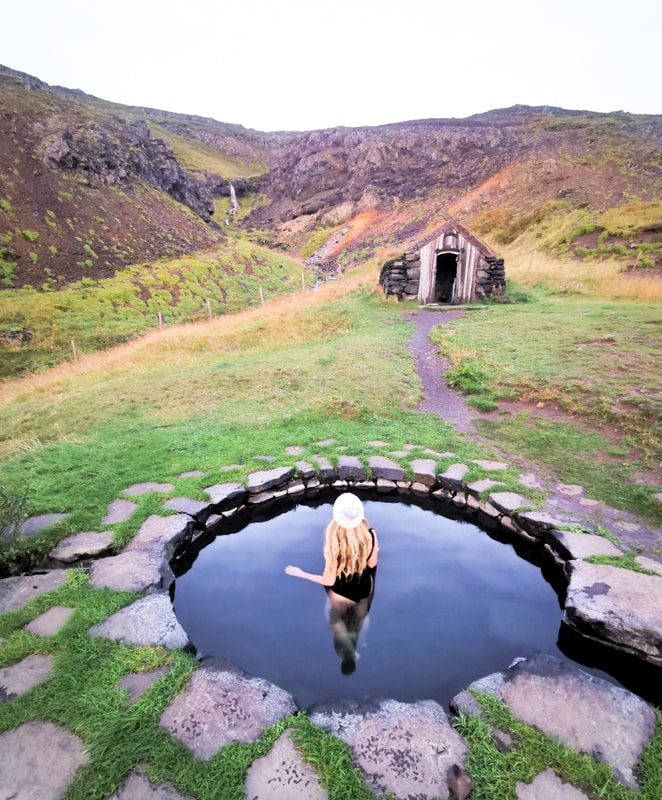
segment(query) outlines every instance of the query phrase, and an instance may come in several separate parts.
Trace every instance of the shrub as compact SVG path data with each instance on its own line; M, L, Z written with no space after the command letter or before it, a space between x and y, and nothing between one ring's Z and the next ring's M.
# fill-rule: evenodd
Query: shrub
M36 241L39 237L39 233L35 231L27 230L22 230L21 235L27 240L31 242Z

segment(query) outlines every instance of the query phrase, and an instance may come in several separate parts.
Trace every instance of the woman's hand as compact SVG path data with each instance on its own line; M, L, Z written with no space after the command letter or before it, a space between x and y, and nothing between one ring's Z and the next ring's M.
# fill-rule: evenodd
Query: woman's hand
M304 577L304 573L302 569L296 566L288 565L285 569L286 574L297 577Z

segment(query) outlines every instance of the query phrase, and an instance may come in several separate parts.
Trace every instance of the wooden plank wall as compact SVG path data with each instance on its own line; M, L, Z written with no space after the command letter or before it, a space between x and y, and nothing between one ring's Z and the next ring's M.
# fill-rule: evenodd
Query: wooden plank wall
M462 250L458 258L458 265L454 295L454 305L469 302L474 298L477 268L480 258L480 251L476 246L459 235L458 237L459 245ZM436 265L437 249L443 246L443 234L436 239L422 247L420 251L421 267L418 299L421 304L433 303L436 272Z

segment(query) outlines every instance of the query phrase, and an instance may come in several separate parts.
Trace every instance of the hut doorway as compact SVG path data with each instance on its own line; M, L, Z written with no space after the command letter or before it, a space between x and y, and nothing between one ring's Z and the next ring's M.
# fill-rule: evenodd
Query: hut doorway
M448 252L438 254L436 260L436 269L434 295L433 302L438 303L445 303L452 304L454 300L455 285L457 274L457 254Z

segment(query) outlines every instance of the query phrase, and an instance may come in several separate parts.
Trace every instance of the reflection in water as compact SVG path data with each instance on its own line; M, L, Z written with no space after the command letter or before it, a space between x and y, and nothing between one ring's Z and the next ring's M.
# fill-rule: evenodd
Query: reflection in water
M283 569L294 561L312 575L322 575L324 535L337 493L325 500L300 505L268 520L250 521L233 535L220 535L199 553L190 571L177 577L174 598L176 616L200 653L227 658L251 674L268 679L290 692L303 708L317 702L369 696L389 697L405 702L431 698L447 706L452 696L474 680L504 669L517 657L539 652L558 653L556 642L561 617L558 599L538 567L519 557L511 546L496 541L471 523L450 519L410 503L364 500L365 515L379 536L379 587L373 603L372 592L352 605L335 603L305 580L293 580Z
M359 634L368 616L374 594L375 582L375 572L372 576L372 589L369 595L358 602L354 602L336 594L332 591L328 591L329 611L329 625L333 633L333 642L334 650L341 660L341 672L345 675L351 675L356 669L356 656Z

